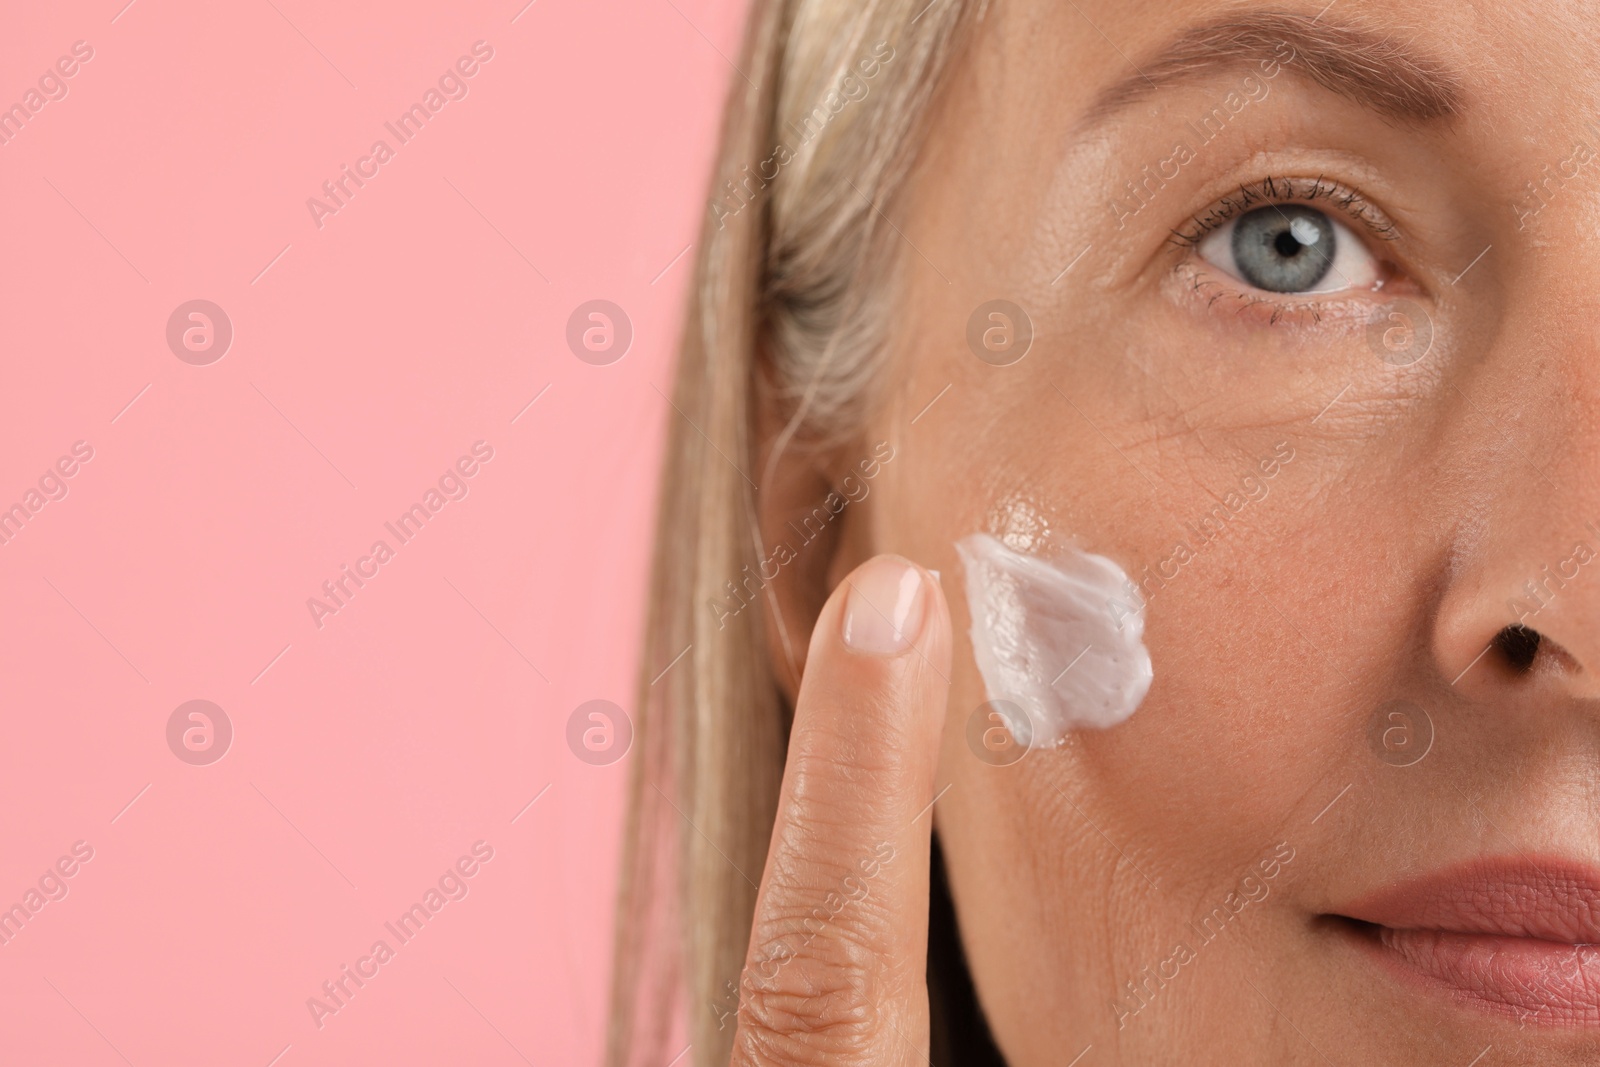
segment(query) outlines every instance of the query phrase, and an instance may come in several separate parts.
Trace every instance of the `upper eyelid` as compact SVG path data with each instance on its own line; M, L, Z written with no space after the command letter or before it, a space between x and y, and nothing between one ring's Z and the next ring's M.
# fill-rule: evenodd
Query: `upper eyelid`
M1391 241L1399 239L1400 233L1391 219L1357 190L1319 175L1315 178L1267 178L1241 186L1189 220L1190 231L1172 230L1171 243L1189 247L1196 246L1208 234L1245 211L1266 205L1329 201L1343 214L1361 224L1376 240Z

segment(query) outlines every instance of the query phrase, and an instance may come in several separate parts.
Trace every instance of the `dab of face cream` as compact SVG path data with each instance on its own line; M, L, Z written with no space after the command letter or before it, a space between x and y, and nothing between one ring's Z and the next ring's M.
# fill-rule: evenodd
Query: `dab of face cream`
M974 534L955 544L964 566L974 654L990 701L1010 701L1028 716L1028 723L1009 721L1016 716L1000 706L1014 737L1039 748L1058 744L1067 730L1080 727L1108 728L1125 720L1135 711L1148 691L1154 671L1143 641L1143 603L1129 593L1135 587L1119 566L1105 557L1070 549L1048 559L1018 551L990 534Z

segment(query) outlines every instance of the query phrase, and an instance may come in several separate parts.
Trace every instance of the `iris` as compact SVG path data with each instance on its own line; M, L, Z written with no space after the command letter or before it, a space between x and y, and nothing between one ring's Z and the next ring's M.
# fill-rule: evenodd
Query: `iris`
M1239 217L1233 229L1232 248L1234 261L1243 279L1257 288L1273 292L1303 292L1316 289L1328 274L1336 256L1336 237L1333 224L1324 213L1305 206L1289 204L1257 208Z

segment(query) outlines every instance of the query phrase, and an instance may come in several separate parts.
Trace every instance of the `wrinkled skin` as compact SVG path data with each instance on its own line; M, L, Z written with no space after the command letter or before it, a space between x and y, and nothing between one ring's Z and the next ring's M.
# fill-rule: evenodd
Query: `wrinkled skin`
M889 439L898 449L849 521L832 578L874 553L894 552L941 573L954 634L935 814L974 980L998 1042L1014 1067L1065 1063L1092 1044L1082 1064L1455 1064L1562 1064L1600 1060L1600 1016L1553 989L1519 1010L1462 997L1392 966L1336 915L1391 883L1485 856L1600 864L1600 240L1600 129L1584 126L1600 95L1600 12L1580 4L1337 3L1310 29L1359 27L1402 44L1451 100L1453 114L1389 115L1316 80L1303 42L1269 77L1257 56L1152 86L1098 119L1087 114L1098 93L1146 68L1187 28L1256 7L1208 3L1019 0L994 6L950 79L907 196L895 209L906 270L885 402L856 449ZM980 529L1105 554L1147 585L1147 641L1156 674L1145 704L1125 723L994 768L973 757L966 727L986 696L973 663L955 541ZM1243 279L1224 242L1176 242L1244 186L1260 207L1266 180L1339 226L1346 284L1306 295L1267 292ZM1025 308L1036 336L1020 362L993 367L967 347L968 316L994 298ZM1383 706L1399 699L1425 710L1433 739L1417 763L1385 756ZM1202 941L1191 923L1243 898L1217 940ZM1491 643L1517 621L1540 635L1534 655ZM817 615L792 594L791 631L808 634ZM1220 105L1228 116L1204 144L1192 123ZM1125 985L1148 969L1164 979L1133 1000Z

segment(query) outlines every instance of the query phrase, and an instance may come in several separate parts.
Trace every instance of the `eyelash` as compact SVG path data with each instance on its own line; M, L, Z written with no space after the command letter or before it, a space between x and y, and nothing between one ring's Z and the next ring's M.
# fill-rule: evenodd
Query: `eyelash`
M1220 227L1232 218L1253 208L1270 204L1309 203L1327 199L1344 214L1360 224L1378 240L1391 241L1400 238L1397 229L1376 207L1356 190L1319 176L1314 179L1282 177L1269 177L1239 187L1237 193L1223 197L1214 206L1190 219L1191 231L1173 230L1171 239L1176 245L1196 247L1207 234Z

